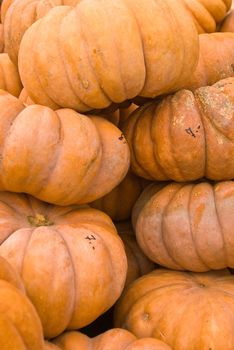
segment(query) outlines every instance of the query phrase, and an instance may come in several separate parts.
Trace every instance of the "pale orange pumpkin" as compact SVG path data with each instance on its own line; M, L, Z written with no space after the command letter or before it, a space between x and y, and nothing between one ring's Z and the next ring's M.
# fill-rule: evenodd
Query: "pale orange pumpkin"
M62 335L59 338L55 339L54 343L59 346L59 349L64 350L101 350L166 350L171 350L171 348L163 342L159 340L151 338L138 339L131 333L126 330L117 328L115 329L111 329L93 338L89 338L89 337L79 332L69 332Z
M193 92L186 90L181 90L174 94L166 97L160 102L153 101L134 111L123 126L123 132L127 139L131 150L131 168L137 175L150 180L173 180L181 182L194 180L205 177L214 180L228 180L234 178L234 78L227 78L211 86L199 88Z
M148 200L138 204L137 213L134 214L134 223L137 240L142 250L150 259L163 266L174 269L181 270L187 270L199 272L210 270L217 270L229 267L234 267L234 256L233 252L234 236L233 230L234 224L234 217L232 213L234 209L234 181L228 181L224 182L220 182L214 185L204 182L196 184L183 184L173 183L159 190L156 185L153 192L153 185Z
M129 149L126 141L120 130L111 123L101 117L87 117L69 109L62 109L54 112L50 108L38 105L25 106L17 99L4 91L0 91L0 152L1 156L0 171L0 190L7 190L15 192L26 192L48 202L60 205L81 204L93 201L109 192L120 183L127 173L129 165Z
M32 304L25 295L24 288L21 280L17 273L12 268L7 261L0 257L0 346L1 350L44 350L43 334L40 320Z
M140 338L149 337L154 337L162 340L171 346L173 350L204 350L208 349L217 350L233 350L234 346L234 325L233 321L234 317L234 276L231 276L227 271L223 271L203 273L191 273L170 271L161 269L144 276L132 283L122 296L115 311L115 322L116 326L125 328Z
M0 53L0 89L2 89L17 97L18 97L22 89L22 85L17 68L10 59L7 53Z
M56 109L60 106L73 108L79 111L86 111L105 108L114 103L118 104L133 98L138 95L145 97L154 97L163 93L176 90L187 82L198 61L198 37L196 29L190 16L181 3L170 0L159 1L151 0L117 0L113 2L108 0L99 1L91 0L80 2L75 8L69 7L55 7L27 30L20 45L19 60L19 69L23 83L31 98L37 103L41 103Z
M76 329L81 328L90 323L112 306L120 295L124 286L127 268L127 262L123 244L110 218L102 212L90 208L64 207L57 207L41 202L30 196L4 192L0 192L0 255L6 258L20 274L23 280L27 294L36 308L41 320L46 338L51 338L60 334L66 329Z

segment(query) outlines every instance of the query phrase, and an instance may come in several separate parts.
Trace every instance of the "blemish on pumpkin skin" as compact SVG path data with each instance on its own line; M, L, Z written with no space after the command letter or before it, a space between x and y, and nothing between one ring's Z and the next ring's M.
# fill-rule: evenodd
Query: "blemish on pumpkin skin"
M148 321L150 317L150 315L148 313L144 312L142 316L142 317L144 321Z
M198 226L200 223L201 219L203 215L203 213L205 209L205 204L203 203L199 205L196 209L194 219L194 226Z

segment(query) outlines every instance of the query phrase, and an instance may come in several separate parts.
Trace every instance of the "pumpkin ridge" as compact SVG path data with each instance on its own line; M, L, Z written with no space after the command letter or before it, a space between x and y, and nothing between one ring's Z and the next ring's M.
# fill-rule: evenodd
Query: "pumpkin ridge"
M178 189L177 189L164 208L161 217L161 238L166 251L170 259L175 263L176 267L180 267L178 268L183 269L183 267L177 261L173 256L171 256L170 252L170 248L168 248L164 235L165 229L164 231L165 214L170 204L181 189L181 187ZM182 187L183 189L183 186Z
M69 245L66 240L64 236L62 231L59 230L59 225L56 225L56 227L54 229L62 240L63 240L66 247L66 249L70 258L73 274L73 307L71 308L71 312L69 316L69 321L66 327L68 327L71 322L75 312L75 307L77 300L76 295L77 297L76 286L76 269L75 269L73 257L71 253Z
M102 92L104 96L108 101L108 103L109 103L107 107L111 105L112 101L104 89L103 85L100 81L100 78L97 73L95 68L93 66L93 61L90 57L90 52L88 44L88 42L86 39L86 38L82 25L82 20L78 10L78 7L75 7L75 10L78 14L78 16L80 20L80 33L81 35L84 40L83 41L87 55L88 63L89 61L89 66L92 70L92 74L93 74L95 78L99 88ZM88 106L89 108L93 108L93 106Z
M207 270L211 270L211 269L207 263L200 254L200 253L196 244L196 235L194 235L194 232L192 228L192 219L190 209L192 198L192 193L194 189L196 186L197 185L193 184L192 185L188 201L188 207L187 211L189 220L190 228L191 237L193 242L194 247L197 254L197 256L200 260L200 262L204 265Z
M222 249L224 254L223 254L224 256L225 266L227 266L229 265L228 260L228 250L227 250L225 238L221 222L219 214L217 207L216 195L214 186L211 186L213 194L213 198L215 211L217 219L218 225L219 223L220 231L220 235L222 239L223 245Z
M24 248L24 254L22 258L21 265L21 271L19 271L20 276L23 276L24 264L24 263L26 256L29 245L30 242L32 237L35 230L34 228L29 229L31 228L27 229L30 231L30 235L29 236L26 244ZM18 231L18 230L14 232L14 233ZM25 288L26 290L26 285Z
M163 176L167 179L168 177L166 173L164 168L162 166L158 157L157 142L154 142L153 132L152 129L153 129L151 126L150 131L150 135L151 145L154 157L155 162L158 166ZM156 128L157 126L157 116L155 116L156 113L158 109L159 105L156 104L153 109L152 114L152 118L150 124L149 122L150 127L154 121L155 119L156 121ZM155 143L155 147L154 145Z

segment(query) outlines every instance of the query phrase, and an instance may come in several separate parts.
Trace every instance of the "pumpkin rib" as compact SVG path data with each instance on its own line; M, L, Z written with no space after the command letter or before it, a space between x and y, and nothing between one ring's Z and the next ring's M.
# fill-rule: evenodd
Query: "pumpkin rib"
M164 208L161 217L161 230L162 234L161 236L163 244L163 245L165 248L166 252L168 256L175 264L177 266L181 269L183 269L183 267L177 261L170 253L170 248L168 248L164 235L165 230L162 228L164 228L165 218L165 214L169 206L171 201L173 201L173 200L177 194L180 190L180 188L176 190L173 194L173 195L170 200Z
M31 229L30 232L30 234L27 241L26 245L24 247L24 253L23 257L21 261L21 271L19 271L20 276L23 276L24 267L24 263L27 253L27 251L29 247L30 242L33 236L35 230ZM17 229L16 233L18 231Z
M19 337L18 338L21 340L23 347L24 345L24 350L27 350L28 348L26 343L25 342L24 337L23 335L12 321L9 316L10 315L5 314L4 317L9 324L11 324L11 326L15 332L15 335Z
M195 235L192 228L192 224L191 209L190 211L192 198L192 193L194 189L195 185L193 184L191 188L191 190L189 196L188 203L188 207L187 211L188 215L190 228L191 236L194 246L195 250L197 254L198 258L200 258L201 263L203 264L205 268L209 270L211 269L207 263L206 260L205 262L199 251L196 242L196 233Z
M228 251L226 245L226 243L222 226L220 218L218 211L216 199L215 190L214 186L211 186L213 194L213 198L215 211L216 213L217 221L219 225L220 231L220 236L222 239L223 245L223 249L222 249L224 254L223 254L226 266L229 266L228 257Z
M71 252L69 245L66 240L64 236L62 231L59 230L59 225L57 225L54 229L61 238L63 241L66 247L66 249L70 258L70 260L74 277L73 279L73 283L69 283L73 285L73 289L72 287L73 293L73 304L71 310L71 312L69 316L69 320L68 325L70 324L74 316L75 312L75 306L77 302L77 292L75 293L76 287L76 272L74 264L74 259Z

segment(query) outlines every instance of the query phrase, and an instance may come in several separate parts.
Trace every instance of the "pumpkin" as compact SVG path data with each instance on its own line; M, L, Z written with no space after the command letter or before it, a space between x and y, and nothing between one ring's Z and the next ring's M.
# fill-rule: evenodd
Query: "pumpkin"
M4 49L4 30L3 25L4 24L0 23L0 53L3 53Z
M8 11L8 9L10 6L15 0L2 0L1 5L1 22L4 23L5 16L7 11Z
M227 78L210 87L202 87L193 92L186 90L181 90L174 94L166 97L160 102L151 102L133 112L124 125L123 131L129 143L131 151L131 168L137 175L150 180L173 180L181 182L194 180L205 177L214 180L228 180L234 178L234 78Z
M232 9L230 13L227 16L222 23L221 28L220 26L220 31L223 32L233 32L234 34L234 9Z
M61 350L61 348L60 348L54 344L48 341L46 341L45 344L45 350Z
M132 332L136 336L141 338L148 337L154 337L162 340L171 346L175 350L206 350L210 349L215 350L232 350L234 346L233 328L234 308L234 276L232 276L225 271L200 273L177 272L168 270L158 269L132 283L123 295L119 302L115 311L115 322L117 327L123 327Z
M0 346L1 350L44 350L42 327L38 316L33 306L24 293L24 288L21 280L6 260L0 257Z
M6 90L6 91L15 96L18 97L22 89L22 85L21 82L17 68L12 62L9 57L8 54L4 53L0 53L0 89Z
M41 320L46 338L52 338L60 334L66 329L78 329L90 323L112 306L120 295L124 286L127 268L127 262L123 244L110 218L102 212L90 208L64 207L58 207L44 203L32 197L20 194L0 192L0 255L8 260L21 276L25 286L27 294L36 308Z
M13 62L17 65L18 61L18 54L20 43L25 32L35 21L42 17L51 9L56 6L63 5L71 5L79 2L79 0L42 0L14 0L7 10L4 19L5 48L6 51L9 55Z
M145 185L144 179L138 177L129 171L126 176L121 183L105 196L91 203L90 202L91 207L104 211L107 214L115 221L120 221L125 220L130 218L132 209L136 201L143 189Z
M234 207L234 181L225 181L213 185L209 183L205 182L194 184L185 184L173 183L154 193L147 203L143 204L142 208L138 213L135 223L135 228L137 240L141 248L150 259L163 266L177 270L188 270L198 272L210 270L217 270L229 267L234 268L234 256L233 252L234 236L233 232L234 218L232 214Z
M62 109L54 112L50 108L38 105L33 105L26 107L17 99L4 91L0 91L0 152L1 156L0 171L0 189L15 192L25 192L33 195L42 200L59 205L81 204L93 201L111 191L126 175L129 165L129 151L127 143L121 131L111 123L100 117L87 117L69 109Z
M121 238L124 244L128 263L127 277L126 278L125 287L141 276L142 276L152 271L155 267L154 263L147 258L139 247L136 241L135 234L130 222L126 222L116 224L117 231Z
M203 34L199 35L200 49L199 59L198 64L195 70L191 76L190 81L183 87L190 90L194 90L198 88L203 86L212 85L220 80L225 78L234 77L234 33L214 33L210 34Z
M55 109L61 107L68 107L83 112L95 109L107 108L113 103L119 104L138 95L152 98L163 93L174 91L185 84L189 79L197 64L199 51L197 31L189 14L182 4L173 0L118 0L114 1L104 0L81 1L76 7L58 6L50 10L46 15L31 26L24 34L19 51L19 69L23 83L31 98L37 103L43 104Z
M215 32L216 30L217 23L221 22L224 18L231 6L232 0L182 0L185 6L189 11L192 16L194 22L195 22L197 29L199 33L203 33L207 32L208 33Z
M132 334L126 330L122 329L111 329L93 338L89 338L89 337L79 332L69 332L62 335L53 342L58 345L61 350L74 350L78 349L87 350L110 350L108 349L115 350L171 350L171 348L163 342L159 340L150 338L138 339Z

